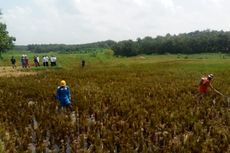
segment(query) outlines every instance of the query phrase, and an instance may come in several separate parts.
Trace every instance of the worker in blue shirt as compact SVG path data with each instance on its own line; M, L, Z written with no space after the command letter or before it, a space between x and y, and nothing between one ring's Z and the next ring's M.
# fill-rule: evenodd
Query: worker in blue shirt
M63 79L60 83L60 86L57 88L56 95L57 100L60 102L61 108L65 108L65 107L70 109L72 112L73 110L71 103L71 99L70 88L66 85L66 81L64 80Z

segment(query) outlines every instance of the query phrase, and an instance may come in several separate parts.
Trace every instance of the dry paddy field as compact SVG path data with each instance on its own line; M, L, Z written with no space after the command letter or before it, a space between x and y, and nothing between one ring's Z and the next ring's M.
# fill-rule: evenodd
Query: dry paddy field
M1 66L0 69L0 77L19 77L29 75L35 75L36 73L37 72L26 71L21 68L17 68L13 69L12 67L8 66Z
M194 59L170 59L166 56L162 60L150 57L127 59L122 58L99 63L94 63L88 64L83 70L80 66L78 60L75 65L69 65L67 69L63 68L57 69L42 70L38 73L31 70L12 69L11 67L0 67L0 152L8 153L27 152L68 152L117 153L141 153L202 152L206 153L215 152L230 152L230 112L226 100L212 91L200 101L197 95L198 84L202 75L214 72L215 78L212 85L225 94L230 95L230 79L229 60L212 60L206 59L202 60ZM75 112L70 112L65 110L59 111L57 109L58 103L54 97L57 85L63 78L71 88L72 100Z

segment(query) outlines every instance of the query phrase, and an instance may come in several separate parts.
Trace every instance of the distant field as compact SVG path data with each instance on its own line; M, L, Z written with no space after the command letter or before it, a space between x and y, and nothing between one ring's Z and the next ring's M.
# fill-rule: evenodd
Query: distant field
M114 57L108 51L95 54L61 54L49 53L57 56L57 68L32 68L24 71L19 68L18 72L39 72L32 75L7 77L0 75L0 137L0 152L24 152L34 149L38 152L49 150L55 152L55 148L61 152L68 150L83 152L187 152L230 152L230 114L227 100L211 91L202 101L198 101L197 92L198 84L202 76L210 73L214 74L213 86L226 95L230 95L230 59L228 55L218 54L174 55L146 55L128 58L124 57ZM71 88L72 100L74 105L76 120L71 117L68 112L57 112L55 108L57 103L53 96L59 83L63 78ZM9 60L12 55L16 56L18 62L22 53L10 52L4 55L0 63L0 67L10 66ZM31 62L34 55L42 56L46 54L39 54L27 53ZM83 58L86 62L86 67L82 69L80 63ZM93 113L95 120L90 117Z

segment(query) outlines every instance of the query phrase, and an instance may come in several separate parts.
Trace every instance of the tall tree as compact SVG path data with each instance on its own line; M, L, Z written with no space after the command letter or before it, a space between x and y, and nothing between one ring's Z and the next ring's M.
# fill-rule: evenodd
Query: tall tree
M14 37L9 36L9 33L8 33L6 24L2 23L1 21L0 23L0 58L2 58L2 53L5 52L13 47L13 42L17 39ZM0 15L2 15L2 14L0 10Z

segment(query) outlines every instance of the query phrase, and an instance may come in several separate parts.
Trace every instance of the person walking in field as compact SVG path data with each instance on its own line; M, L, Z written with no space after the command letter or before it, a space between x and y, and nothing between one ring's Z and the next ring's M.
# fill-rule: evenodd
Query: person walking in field
M36 56L37 65L40 66L39 60L40 60L39 56Z
M30 68L28 56L27 58L27 55L25 55L25 60L24 58L25 62L25 68Z
M55 56L53 56L53 66L54 66L58 65L56 64L57 60L57 57Z
M34 59L34 63L35 67L39 66L37 64L37 59L35 55L33 61Z
M51 66L56 66L56 60L57 60L56 56L51 56L50 58Z
M202 77L200 82L199 85L199 92L201 96L202 94L202 96L207 94L209 86L214 92L216 92L218 94L222 96L224 96L222 93L217 90L212 86L211 82L214 76L213 74L209 74L208 76L204 77Z
M21 62L22 68L26 68L25 61L25 55L22 55L21 58Z
M83 69L85 66L85 60L82 60L81 65Z
M46 54L45 59L45 66L47 66L48 68L49 64L49 58Z
M59 85L56 92L56 99L60 102L61 108L69 108L72 112L73 110L71 102L71 97L70 88L66 85L66 81L64 80L63 79L60 83L60 87Z
M38 56L34 56L34 63L35 67L41 66L39 64L39 57Z
M14 56L12 56L11 61L11 62L13 69L16 68L16 58L15 60Z
M43 66L45 67L45 56L43 56L42 59Z

